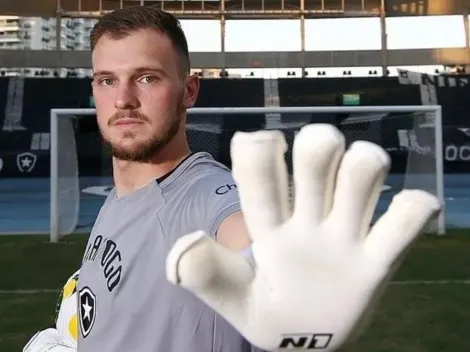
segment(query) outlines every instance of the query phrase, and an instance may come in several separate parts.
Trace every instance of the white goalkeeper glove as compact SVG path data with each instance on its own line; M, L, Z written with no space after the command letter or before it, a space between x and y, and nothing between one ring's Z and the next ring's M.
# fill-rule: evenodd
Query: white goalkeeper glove
M394 198L387 212L369 229L382 186L390 165L390 159L387 153L377 145L365 141L355 142L345 153L345 138L334 126L321 124L305 126L296 137L293 150L295 200L292 211L288 199L288 180L284 158L286 143L281 132L264 131L249 133L237 133L233 138L231 146L233 173L239 191L241 206L251 238L255 268L241 255L230 251L218 244L203 232L196 232L180 238L167 256L167 277L170 282L190 290L229 322L252 344L265 350L275 351L317 349L324 351L334 351L357 336L391 276L398 267L405 253L431 218L440 210L438 198L419 190L404 190Z
M78 321L77 310L78 306L77 285L80 271L78 270L69 278L63 288L59 298L58 307L56 314L56 327L63 344L67 346L75 349L77 348L78 328Z
M28 342L24 348L23 347L23 352L76 352L77 349L63 345L57 329L50 328L45 330L37 332Z
M61 292L58 303L55 322L56 328L50 328L39 332L31 338L23 350L23 352L76 352L77 348L78 325L77 324L77 295L76 291L79 272L78 270L68 279Z

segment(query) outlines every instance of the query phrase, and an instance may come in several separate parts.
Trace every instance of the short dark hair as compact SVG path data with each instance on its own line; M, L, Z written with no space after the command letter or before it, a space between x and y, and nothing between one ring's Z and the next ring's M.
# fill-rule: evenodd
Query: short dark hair
M176 50L181 56L183 60L184 70L189 73L190 67L189 53L186 36L183 31L179 20L171 14L160 9L154 6L135 6L119 9L102 16L93 28L90 34L90 47L92 52L100 38L107 35L114 39L120 39L125 37L136 31L143 29L153 29L166 36L171 40Z

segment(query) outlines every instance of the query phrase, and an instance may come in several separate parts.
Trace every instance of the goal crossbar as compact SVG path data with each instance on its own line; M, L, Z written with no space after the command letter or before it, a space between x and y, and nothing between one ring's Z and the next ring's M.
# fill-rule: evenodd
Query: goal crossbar
M194 115L207 114L259 114L308 113L415 113L419 112L424 113L433 113L435 126L434 130L436 171L436 195L440 201L444 204L444 178L442 115L442 109L440 105L408 105L406 106L325 106L313 107L309 106L297 107L229 107L195 108L188 109L188 114ZM58 121L60 115L79 115L83 116L96 114L96 109L91 108L85 109L76 108L78 109L50 109L50 198L50 236L51 242L56 242L60 240L58 208L59 206L58 191L59 167L58 162L59 158L58 153L59 130ZM445 234L445 212L441 211L437 220L437 233L441 235Z
M442 110L440 105L407 105L403 106L319 106L279 107L219 107L197 108L191 108L187 110L189 114L213 114L217 113L226 114L254 114L289 113L370 113L385 113L383 112L396 113L427 112L436 112L436 121L437 119L437 112ZM84 115L94 115L97 109L91 108L79 108L73 109L61 108L59 109L51 109L51 118L53 114L59 115L73 115L77 114Z

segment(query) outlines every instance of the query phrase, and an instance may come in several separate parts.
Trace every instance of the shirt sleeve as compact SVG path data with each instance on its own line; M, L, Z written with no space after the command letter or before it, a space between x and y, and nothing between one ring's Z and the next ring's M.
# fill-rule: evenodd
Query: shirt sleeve
M237 188L230 172L225 170L220 170L197 181L196 186L196 191L194 195L195 209L193 209L197 217L199 227L215 238L218 229L223 220L228 216L233 213L241 210Z

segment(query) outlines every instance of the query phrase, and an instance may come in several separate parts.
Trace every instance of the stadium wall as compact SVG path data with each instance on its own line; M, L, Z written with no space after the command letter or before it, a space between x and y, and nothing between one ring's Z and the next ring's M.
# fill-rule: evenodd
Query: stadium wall
M74 78L63 79L53 78L0 78L0 177L49 177L49 113L51 108L93 108L90 80ZM422 105L422 97L418 86L400 84L396 77L370 77L366 78L299 78L277 79L277 87L280 106L340 106L345 104L376 105ZM466 86L460 87L444 86L437 89L438 101L443 107L445 173L470 173L470 89ZM226 165L230 166L229 141L235 130L248 131L267 128L265 115L249 116L226 115L222 116L198 116L189 122L204 123L205 129L188 134L194 150L207 150ZM261 79L202 79L200 95L196 107L260 107L269 103L270 97L266 89L266 82ZM81 118L75 123L80 172L83 176L110 174L110 164L100 140L95 120L91 118ZM399 139L398 130L412 131L414 127L412 118L406 116L401 118L385 119L372 122L380 126L367 126L367 130L379 130L377 138L391 151L395 173L406 168L408 147ZM345 114L307 116L309 122L334 122L340 124L348 118ZM281 122L290 122L298 117L290 115L280 116ZM287 138L292 140L295 131L286 131ZM425 135L432 134L432 129L423 128ZM32 159L28 166L24 159Z

